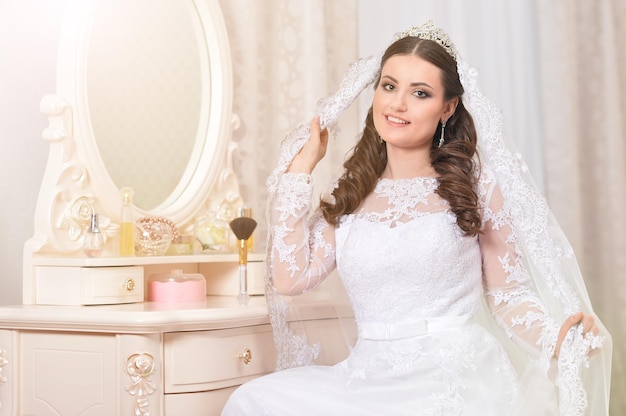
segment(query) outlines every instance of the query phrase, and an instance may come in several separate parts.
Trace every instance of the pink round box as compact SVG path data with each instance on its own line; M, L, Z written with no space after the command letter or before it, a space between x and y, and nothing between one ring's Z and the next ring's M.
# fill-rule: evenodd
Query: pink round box
M168 273L152 274L148 281L148 295L147 300L154 302L188 302L201 301L206 298L206 282L203 274L193 273L184 274L181 269L175 269Z

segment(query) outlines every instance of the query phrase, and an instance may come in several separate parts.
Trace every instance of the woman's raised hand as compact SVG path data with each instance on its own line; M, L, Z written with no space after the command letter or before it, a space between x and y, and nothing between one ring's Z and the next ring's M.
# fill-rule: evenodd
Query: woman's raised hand
M288 169L288 172L297 173L304 173L311 174L318 162L325 156L328 143L328 133L327 129L321 130L320 125L320 120L317 116L312 119L310 126L311 136L300 151L295 157Z

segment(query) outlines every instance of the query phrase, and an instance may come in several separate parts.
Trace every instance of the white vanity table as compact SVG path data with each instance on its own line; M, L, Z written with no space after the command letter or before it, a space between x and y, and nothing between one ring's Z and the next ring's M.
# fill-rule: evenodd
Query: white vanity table
M0 307L0 416L109 416L113 415L158 416L219 415L224 402L237 385L274 369L275 350L264 296L252 296L247 305L239 305L235 296L237 261L236 254L137 257L121 257L117 254L121 204L119 192L130 171L133 181L146 172L145 182L132 182L133 188L157 199L136 202L134 215L166 217L184 234L190 233L197 218L226 204L235 209L243 204L231 161L237 145L231 141L231 130L237 127L237 118L231 111L232 82L228 38L217 0L136 0L70 0L59 43L57 93L43 98L41 108L51 121L42 136L51 147L35 213L35 234L24 246L23 305ZM207 300L182 304L145 302L146 279L152 273L168 271L175 267L207 277ZM327 303L322 299L307 305L313 340L330 346L341 331ZM106 246L101 258L87 258L82 252L82 238L91 212L98 212ZM174 95L161 96L166 111L141 121L145 109L159 97L149 96L144 104L137 100L150 93L150 85ZM257 263L251 290L260 294L263 254L252 254L250 260ZM159 144L174 138L156 136L174 125L173 132L190 131L189 138L179 137L162 149ZM180 61L184 72L170 72L162 79L156 78L155 69ZM136 29L147 30L146 39L153 44L125 51L121 50L142 35ZM335 362L345 351L325 348L319 363ZM148 86L134 97L129 85L135 87L145 79ZM137 165L129 166L116 156L134 155ZM181 83L167 84L182 79L192 84L189 90L181 91ZM174 177L174 183L160 192L157 186ZM146 51L157 52L138 60L130 59ZM127 72L140 74L138 79L123 79ZM191 59L178 57L182 50L189 51ZM125 126L126 130L111 130L107 126ZM137 141L135 148L118 147ZM122 44L112 44L116 35ZM128 121L119 118L130 113Z
M27 304L0 308L0 416L79 416L139 415L144 416L196 416L218 415L231 392L242 383L274 370L276 353L264 295L250 296L248 304L240 305L236 296L208 295L204 301L184 303L139 302L108 305L61 305ZM45 256L34 259L38 267L81 267L89 269L105 269L114 263L117 267L140 266L146 275L175 267L200 272L207 277L209 291L233 291L238 282L223 271L237 271L236 255L224 255L63 259ZM347 352L333 342L343 336L334 311L326 299L310 302L299 312L305 314L307 334L311 342L320 342L324 347L317 362L331 364ZM126 282L120 281L115 285L106 284L103 294L111 297L120 296L129 291ZM258 276L251 275L251 292L260 291ZM261 263L263 254L250 254L250 264ZM211 279L222 280L222 284L211 284ZM211 276L213 269L223 274ZM145 292L135 286L132 291Z
M71 306L26 305L0 308L0 416L50 415L77 416L145 415L190 416L219 415L226 400L234 389L243 382L275 370L275 349L264 297L254 295L246 306L240 306L234 296L208 296L204 302L181 305L143 302L120 305ZM318 334L310 340L328 345L343 335L334 319L322 319L331 314L323 301L310 307L312 318L307 335ZM334 363L344 351L326 350L319 362Z
M30 305L0 311L3 328L0 332L3 383L0 389L1 415L219 415L224 402L235 387L245 381L273 370L274 345L263 298L253 298L248 306L241 308L233 297L208 297L204 303L168 308L158 304L150 303L88 307Z

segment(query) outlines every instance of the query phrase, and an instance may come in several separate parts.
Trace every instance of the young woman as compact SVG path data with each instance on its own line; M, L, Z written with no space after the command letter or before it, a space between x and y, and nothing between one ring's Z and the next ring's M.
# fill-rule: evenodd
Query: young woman
M222 415L535 415L580 414L607 414L605 399L609 393L589 396L578 365L569 365L576 360L587 363L588 353L602 345L610 351L610 338L588 307L581 304L570 284L575 277L539 273L550 253L538 254L537 243L550 238L533 236L523 225L526 217L516 211L524 184L508 183L502 173L518 162L486 145L478 151L478 133L472 116L465 106L457 53L444 32L428 23L401 35L383 54L375 71L359 65L353 72L359 82L366 85L374 72L375 93L362 134L333 191L312 214L312 171L325 154L329 135L315 116L308 130L299 129L285 145L290 149L269 184L271 193L268 274L273 291L268 292L270 307L276 302L275 293L297 295L316 287L336 266L353 308L358 329L358 340L347 359L334 366L306 366L280 371L245 384L232 395ZM498 118L488 109L476 109L483 119L485 139L502 140L489 129L489 121ZM321 118L341 114L332 98L320 112ZM354 94L355 84L352 80L344 84ZM282 329L280 322L274 322L280 339ZM541 228L541 216L530 217ZM563 345L567 358L559 359Z

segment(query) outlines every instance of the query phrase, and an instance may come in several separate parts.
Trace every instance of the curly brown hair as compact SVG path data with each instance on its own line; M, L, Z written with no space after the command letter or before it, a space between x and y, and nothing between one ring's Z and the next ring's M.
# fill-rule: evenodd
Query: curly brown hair
M381 59L381 69L390 57L397 55L415 55L431 63L441 69L442 78L446 100L458 98L458 102L455 112L447 121L445 129L445 143L438 147L440 123L433 137L431 151L431 163L438 176L439 185L436 192L449 203L450 209L456 216L457 224L466 235L473 236L480 232L481 220L478 197L475 189L477 157L476 151L477 135L472 117L463 105L461 97L464 91L460 81L455 60L436 42L415 37L404 37L395 42L387 48ZM370 107L365 122L365 126L362 136L343 165L344 171L332 193L334 201L321 201L320 206L327 222L336 226L339 217L354 212L362 202L374 189L387 163L386 143L380 141L373 120L372 107ZM380 81L380 75L374 86L377 88Z

